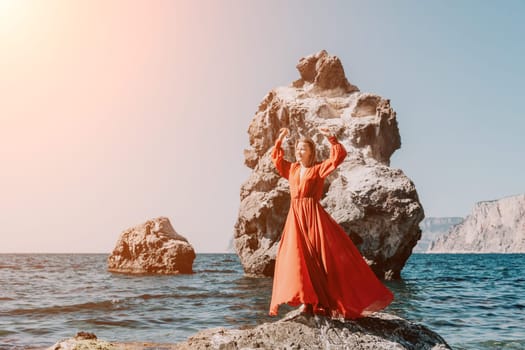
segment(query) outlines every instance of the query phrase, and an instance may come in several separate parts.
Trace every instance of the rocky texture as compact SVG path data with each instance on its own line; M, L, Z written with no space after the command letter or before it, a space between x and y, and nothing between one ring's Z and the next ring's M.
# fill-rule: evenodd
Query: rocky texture
M154 350L174 350L180 348L175 344L156 343L148 342L111 342L98 339L96 335L92 333L80 332L74 337L61 340L46 350ZM46 348L34 348L31 350L42 350Z
M413 249L413 253L425 253L428 249L431 243L447 233L452 226L459 224L464 220L462 217L427 217L421 222L419 226L422 231L422 235L416 246Z
M165 343L161 348L182 350L191 349L298 349L360 349L381 350L404 349L423 350L427 349L438 350L450 348L444 339L424 326L416 324L395 316L383 313L376 313L369 317L356 320L343 322L326 318L321 316L308 316L302 315L297 311L293 311L284 318L276 322L262 324L256 327L247 329L232 329L218 328L201 331L182 343L170 345ZM153 346L160 347L160 344L150 344L139 347L139 343L110 343L104 342L99 349L145 349ZM75 342L74 338L56 344L49 349L71 349ZM85 349L98 349L95 341L91 340L91 345ZM68 347L60 345L66 343Z
M451 349L439 335L420 325L415 324L398 317L383 313L377 313L372 316L352 321L343 322L319 316L310 316L300 315L298 310L290 312L286 317L279 321L271 323L265 323L254 328L241 330L213 329L203 331L190 338L184 343L180 344L182 349L252 349L256 348L273 349L373 349L420 349Z
M414 185L401 170L389 167L390 157L401 144L395 113L388 100L374 94L361 92L347 81L340 60L323 51L302 59L297 67L302 77L290 86L275 88L266 95L248 129L250 146L245 152L245 164L253 170L248 180L242 185L240 193L241 200L239 214L234 233L235 247L247 275L256 276L272 276L278 243L289 206L288 181L279 177L270 159L270 154L280 128L289 127L291 135L283 145L286 159L293 161L293 142L300 136L308 136L318 144L318 161L328 158L330 145L318 131L321 126L330 128L349 152L345 162L327 179L325 196L322 202L326 209L345 229L378 276L388 278L400 278L400 272L421 234L418 224L425 216Z
M192 265L195 258L195 253L193 248L186 238L178 234L173 228L168 218L164 217L160 217L148 221L142 224L124 231L120 236L112 253L108 258L108 270L112 272L146 274L167 274L192 273Z
M492 201L485 201L476 203L472 211L461 224L455 226L444 236L432 243L428 251L432 253L525 253L525 194Z

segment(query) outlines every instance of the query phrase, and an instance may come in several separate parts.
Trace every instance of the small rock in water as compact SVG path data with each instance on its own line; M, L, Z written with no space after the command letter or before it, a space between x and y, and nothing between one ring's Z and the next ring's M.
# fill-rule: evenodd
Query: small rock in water
M121 234L112 253L108 258L108 270L112 272L136 274L174 274L185 273L190 274L193 272L192 267L195 256L195 252L193 248L186 238L177 233L172 226L168 218L164 217L159 217L146 222L126 230Z
M97 339L97 336L93 333L81 331L79 332L78 332L74 338L77 340L86 340Z

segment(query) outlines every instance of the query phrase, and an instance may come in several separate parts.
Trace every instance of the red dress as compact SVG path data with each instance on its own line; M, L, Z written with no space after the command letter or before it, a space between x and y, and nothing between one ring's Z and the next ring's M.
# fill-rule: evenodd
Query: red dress
M280 304L286 303L293 306L312 303L315 313L327 314L333 317L357 318L382 309L391 303L394 295L377 278L351 240L342 228L324 209L319 202L322 196L324 179L346 158L346 149L332 136L329 140L331 144L330 158L307 169L300 179L300 164L286 161L281 146L281 141L277 141L272 152L272 160L281 176L289 180L291 199L290 207L279 245L275 268L272 297L269 315L276 315Z

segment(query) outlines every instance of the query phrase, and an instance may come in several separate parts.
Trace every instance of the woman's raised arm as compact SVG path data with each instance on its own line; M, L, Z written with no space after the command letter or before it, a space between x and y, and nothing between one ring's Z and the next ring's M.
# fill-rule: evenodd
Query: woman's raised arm
M331 134L327 128L319 128L320 132L327 137L331 145L330 154L329 158L322 162L319 169L319 173L320 177L324 178L328 176L332 172L343 162L347 154L347 152L343 145L339 143L336 137L332 134Z
M271 155L272 161L274 165L278 171L281 176L287 179L289 178L289 175L291 163L284 159L284 151L281 146L283 139L289 134L289 130L286 128L282 128L273 148Z

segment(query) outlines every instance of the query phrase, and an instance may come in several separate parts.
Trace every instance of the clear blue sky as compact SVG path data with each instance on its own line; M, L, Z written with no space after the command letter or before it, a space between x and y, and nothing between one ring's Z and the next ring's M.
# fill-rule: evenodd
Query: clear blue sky
M427 216L466 216L476 201L490 200L525 192L524 111L525 1L166 1L0 1L0 165L0 252L110 252L121 231L155 216L168 216L176 230L188 238L199 252L225 251L232 234L239 204L239 189L250 173L243 163L243 149L248 146L247 128L265 94L274 87L287 85L299 77L295 67L300 58L324 49L341 59L350 82L362 90L390 98L398 119L403 146L392 157L391 167L400 168L414 181Z

